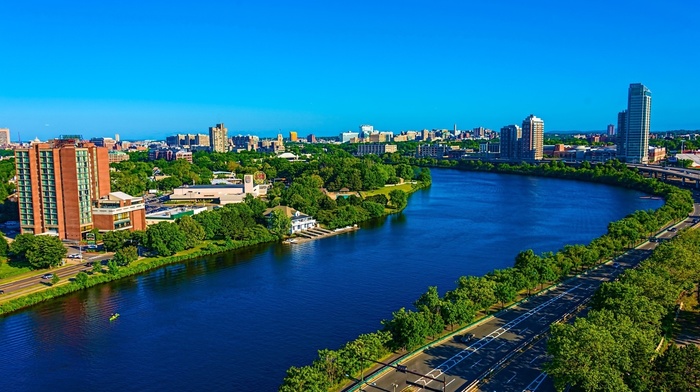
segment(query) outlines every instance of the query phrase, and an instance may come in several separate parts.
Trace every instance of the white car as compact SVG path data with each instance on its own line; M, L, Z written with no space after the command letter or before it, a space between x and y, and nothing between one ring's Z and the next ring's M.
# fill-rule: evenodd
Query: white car
M69 253L68 258L75 259L82 259L82 255L80 254L70 254Z

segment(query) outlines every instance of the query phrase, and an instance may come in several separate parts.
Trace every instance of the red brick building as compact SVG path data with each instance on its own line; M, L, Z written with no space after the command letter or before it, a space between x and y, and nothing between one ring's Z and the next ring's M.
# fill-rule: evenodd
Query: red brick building
M28 148L15 150L18 195L21 232L37 234L46 233L54 233L62 239L80 240L83 233L93 229L92 204L98 199L110 193L110 179L108 150L88 142L82 142L75 138L67 137L62 139L57 139L49 143L34 143Z

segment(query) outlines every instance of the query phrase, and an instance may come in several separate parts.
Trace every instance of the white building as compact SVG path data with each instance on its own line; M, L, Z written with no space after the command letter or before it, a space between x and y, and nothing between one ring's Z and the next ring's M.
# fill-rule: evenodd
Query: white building
M247 195L252 194L255 198L267 194L267 184L254 184L253 175L245 175L242 184L214 185L185 185L174 189L170 197L171 200L185 201L212 200L222 205L243 202Z

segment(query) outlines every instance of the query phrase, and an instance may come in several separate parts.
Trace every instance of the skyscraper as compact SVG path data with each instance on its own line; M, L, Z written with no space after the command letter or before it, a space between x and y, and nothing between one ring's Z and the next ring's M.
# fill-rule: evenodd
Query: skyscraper
M210 127L209 130L210 147L212 152L228 152L228 145L227 129L222 122L214 127Z
M543 157L543 146L544 124L543 120L531 114L522 122L522 136L521 143L520 158L526 160L541 160Z
M34 143L28 148L15 150L20 223L21 232L37 234L49 232L55 233L62 239L80 240L83 233L93 229L92 203L101 197L106 196L110 193L110 176L108 150L88 142L82 142L71 138L55 139L52 143Z
M617 158L622 161L626 161L626 153L627 121L627 110L624 110L618 113L618 126L616 138L617 151L616 152Z
M648 163L648 145L650 126L651 91L641 83L635 83L629 85L628 94L628 102L624 145L625 161L631 163Z
M520 159L520 148L519 143L521 142L522 132L520 127L516 125L509 125L501 128L500 135L500 157L503 159L507 159L512 161L516 161Z

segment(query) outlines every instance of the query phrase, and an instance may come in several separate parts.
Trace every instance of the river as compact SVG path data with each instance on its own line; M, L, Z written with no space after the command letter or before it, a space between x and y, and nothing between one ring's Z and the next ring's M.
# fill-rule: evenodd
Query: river
M596 184L553 179L449 170L433 170L433 186L412 195L404 212L362 226L361 230L317 241L292 245L272 244L199 259L85 290L0 318L0 379L6 390L21 391L65 390L78 391L169 390L276 391L289 367L309 364L321 348L336 348L361 334L382 328L380 322L402 307L409 307L430 285L437 285L441 293L453 288L461 275L481 275L493 269L510 267L517 253L530 247L538 253L558 250L566 244L586 243L605 232L608 223L636 210L658 208L663 202L646 198L639 192ZM108 321L113 311L122 314L115 322Z

